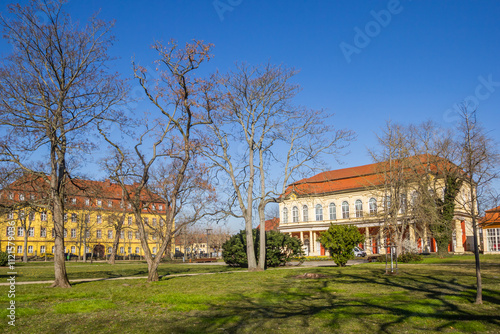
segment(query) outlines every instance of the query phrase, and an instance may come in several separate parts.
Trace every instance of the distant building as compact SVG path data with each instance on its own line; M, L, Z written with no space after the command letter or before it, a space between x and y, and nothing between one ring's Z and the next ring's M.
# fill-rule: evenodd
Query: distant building
M78 179L74 179L66 185L65 211L64 218L64 240L65 252L80 256L84 253L92 253L99 258L110 254L116 231L113 226L117 219L125 219L119 238L119 243L116 256L124 256L144 255L131 205L123 200L121 186L108 180L104 181L97 181ZM0 225L4 231L0 238L0 246L2 250L6 250L8 246L9 236L15 245L15 256L23 256L24 239L25 233L28 237L27 249L29 257L38 256L53 255L55 232L51 213L48 209L48 190L45 182L41 177L34 180L19 179L0 191L0 204L4 212L0 218ZM166 206L155 194L147 194L142 200L143 210L142 216L147 229L147 233L151 253L156 254L160 246L159 229L164 228L164 221L163 217L166 212ZM26 222L24 231L22 222ZM10 222L15 222L11 229Z
M500 206L489 210L485 211L485 217L481 220L479 225L482 230L483 240L483 249L484 253L500 253Z
M319 241L320 233L327 230L331 224L346 225L355 225L365 237L365 245L360 245L369 254L382 254L386 252L385 246L390 242L391 237L389 229L385 228L383 214L386 207L390 207L390 201L383 189L385 179L381 173L380 163L366 165L324 172L302 180L292 183L280 197L280 213L279 230L283 233L287 233L302 240L305 246L306 254L311 255L325 255L325 250ZM449 251L460 253L473 248L471 222L464 210L457 206L455 212L453 239L449 246ZM404 233L405 237L415 245L420 252L435 252L438 248L426 222L410 221L409 226ZM401 209L398 213L398 219L411 219L408 211L418 194L416 190L408 189L408 193L400 194ZM460 196L465 196L465 189L461 189Z
M280 221L278 217L274 217L274 218L265 221L265 231L278 231L279 229L279 223ZM257 227L257 229L260 229L260 223Z

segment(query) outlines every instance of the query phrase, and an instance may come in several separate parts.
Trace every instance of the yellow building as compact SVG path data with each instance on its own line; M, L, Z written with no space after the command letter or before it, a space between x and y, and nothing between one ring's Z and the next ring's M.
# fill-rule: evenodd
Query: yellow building
M119 242L116 254L128 258L144 255L131 205L123 200L121 187L109 181L95 181L74 179L66 187L64 226L64 237L65 253L69 253L83 257L84 252L100 258L110 254L117 230L115 225L121 220L125 221L119 234ZM47 191L40 179L36 182L23 182L19 180L11 184L0 192L0 201L4 211L0 223L6 233L1 233L0 248L5 251L8 247L9 235L11 241L15 246L16 256L22 256L24 252L24 239L27 234L27 251L28 257L39 256L37 257L52 256L54 249L54 225L51 214L46 208ZM160 236L166 228L163 217L166 212L166 206L155 196L151 195L144 199L142 217L147 230L148 241L151 253L156 254L161 244ZM172 242L172 251L175 243Z
M280 199L279 208L280 214L279 231L301 239L304 245L306 255L325 255L325 250L319 241L320 234L328 229L330 224L339 225L355 225L365 237L365 244L360 246L369 254L384 254L386 250L385 246L392 243L390 232L386 225L387 214L384 209L391 206L387 190L387 179L382 175L380 163L367 165L324 172L289 185ZM405 240L420 252L437 252L437 245L426 222L417 221L412 215L411 211L412 205L418 196L417 190L412 188L410 183L406 193L401 193L399 200L399 210L397 214L397 224L402 227ZM453 235L449 247L449 252L462 253L473 248L473 233L471 221L465 210L461 209L461 201L457 200L455 211ZM444 187L443 182L438 179L435 183L436 193L441 197ZM466 190L463 186L459 194L460 199L466 197Z

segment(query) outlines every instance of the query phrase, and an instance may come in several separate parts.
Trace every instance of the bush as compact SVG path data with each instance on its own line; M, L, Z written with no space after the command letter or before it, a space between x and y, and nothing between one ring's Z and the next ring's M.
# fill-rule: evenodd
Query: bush
M355 257L354 256L353 249L359 244L364 242L364 236L361 234L356 226L336 225L331 224L328 230L322 233L321 232L320 240L321 244L330 251L330 255L337 265L342 267L346 265L347 261Z
M421 262L423 259L422 255L420 255L416 253L407 252L402 254L398 257L398 262L404 263L415 262Z
M283 234L276 231L268 231L266 234L266 267L275 267L284 265L288 262L296 258L302 257L302 245L299 239L290 237L288 234ZM246 238L245 231L243 230L232 237L221 246L223 250L222 255L224 260L228 265L233 266L248 267L248 264L246 250ZM253 235L255 250L255 255L258 260L259 254L259 245L260 243L259 236L256 229L253 230Z
M0 266L6 266L8 262L8 256L7 252L0 251Z

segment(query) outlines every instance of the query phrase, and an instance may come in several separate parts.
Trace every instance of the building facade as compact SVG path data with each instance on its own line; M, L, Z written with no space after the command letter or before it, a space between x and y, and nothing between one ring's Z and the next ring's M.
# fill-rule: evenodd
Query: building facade
M365 243L360 246L369 254L385 254L388 245L394 244L391 233L391 227L387 225L388 213L391 207L391 201L396 202L394 196L388 196L387 178L382 175L380 163L324 172L289 185L285 192L280 199L280 217L279 230L283 233L287 233L302 240L306 254L316 256L325 255L325 250L319 242L320 234L328 229L330 224L349 225L355 225L365 237ZM398 208L395 214L401 232L406 244L421 252L437 252L437 245L428 226L425 221L418 221L412 217L412 204L418 200L418 192L410 187L405 188L398 196ZM473 249L472 226L465 212L457 206L453 225L453 237L449 247L449 251L459 253ZM465 189L461 189L459 196L465 196ZM438 179L434 184L440 184Z
M81 257L85 254L101 258L111 254L113 244L117 231L117 223L123 219L123 224L119 234L119 243L117 248L116 255L128 258L144 255L131 204L123 201L121 186L109 181L96 181L76 179L66 186L66 190L64 222L64 240L65 252ZM18 180L0 191L0 202L4 211L0 219L0 225L3 231L0 238L0 249L4 250L15 244L15 256L23 256L25 246L29 257L53 257L55 232L51 211L47 209L47 191L41 180L34 182L25 182ZM143 202L142 218L147 229L148 242L152 253L156 255L161 243L161 230L165 228L165 222L162 217L166 212L166 206L153 195Z
M481 221L479 225L482 230L483 242L483 252L486 254L500 254L500 206L486 211L484 217Z

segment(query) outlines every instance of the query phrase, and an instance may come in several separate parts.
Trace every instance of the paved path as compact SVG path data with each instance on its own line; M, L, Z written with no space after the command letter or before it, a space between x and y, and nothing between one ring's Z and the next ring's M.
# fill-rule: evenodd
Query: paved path
M301 265L297 262L291 262L289 266L277 268L278 269L298 269L308 267L329 267L336 266L335 261L306 261ZM103 278L92 278L76 279L70 280L70 283L88 282L97 281L120 280L143 279L147 279L147 276L133 276L131 277L125 277ZM248 270L241 270L237 271L220 272L212 273L207 273L175 274L160 276L160 278L171 277L196 276L201 275L226 274L233 273L248 272ZM51 284L55 281L32 281L24 282L16 281L15 285L38 284ZM366 260L358 260L357 259L348 261L347 265L354 265L367 262ZM191 265L203 265L212 264L225 265L225 262L214 262L212 263L184 263ZM8 286L11 284L7 282L8 283L0 283L0 286Z

